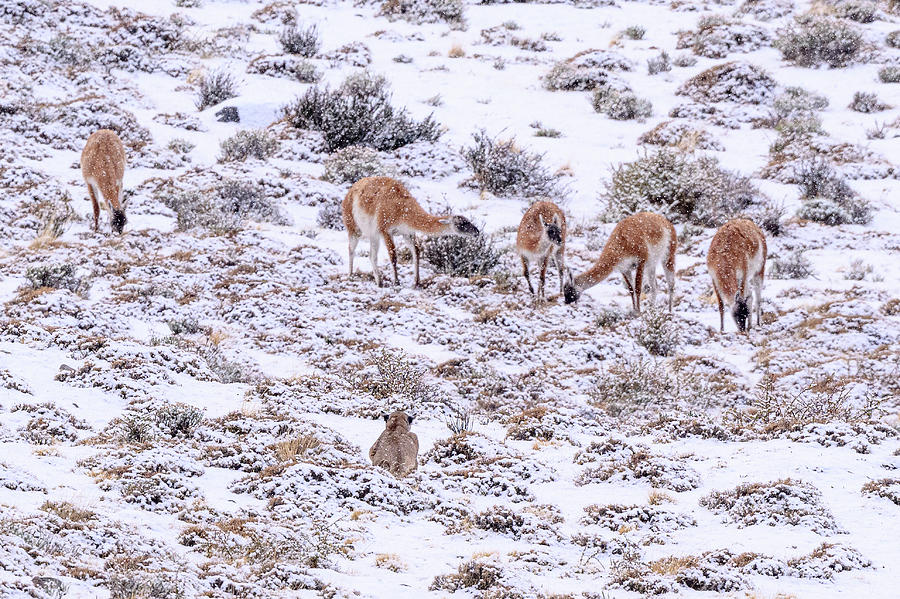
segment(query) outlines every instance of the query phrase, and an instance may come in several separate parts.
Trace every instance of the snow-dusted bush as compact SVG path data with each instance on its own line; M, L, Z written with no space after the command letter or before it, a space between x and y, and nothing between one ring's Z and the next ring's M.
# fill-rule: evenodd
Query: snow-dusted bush
M702 16L698 22L696 31L683 31L678 34L677 49L684 49L690 48L695 54L709 58L723 58L733 52L750 52L766 45L770 42L770 37L766 30L759 26L746 23L719 15Z
M426 262L437 272L454 276L469 277L489 274L499 264L502 253L497 247L493 237L482 234L474 237L450 236L433 237L426 240L423 245L423 256Z
M793 0L745 0L736 11L736 14L749 15L761 21L768 21L788 15L793 12L794 6Z
M245 161L249 158L265 160L277 151L278 143L275 137L265 129L258 129L254 130L243 130L222 141L220 145L221 153L219 157L219 162Z
M322 72L310 61L289 55L275 56L263 55L253 59L248 65L246 72L294 80L303 83L316 83L322 78Z
M623 56L613 51L593 49L581 52L570 58L557 63L543 78L543 86L549 90L588 91L602 85L615 85L619 89L624 89L626 85L609 73L613 71L632 71L633 63Z
M750 483L740 485L729 491L714 491L700 499L700 504L715 513L725 515L725 522L733 522L742 527L758 524L802 526L820 534L832 533L840 530L827 506L823 502L821 492L811 484L789 479L784 479L766 483Z
M590 465L575 480L576 485L585 485L600 481L615 481L644 480L656 488L664 488L680 492L697 488L700 483L700 474L681 460L653 453L644 445L632 445L616 439L609 439L603 442L594 442L575 455L575 463Z
M641 40L646 33L646 29L639 25L632 25L623 30L622 33L626 38L633 40Z
M791 569L792 574L801 578L830 579L837 573L871 567L872 562L854 549L841 544L834 544L825 542L808 554L788 560L787 564Z
M381 6L380 13L391 19L402 19L416 24L427 23L445 22L455 26L462 26L465 22L465 3L461 0L385 0Z
M696 520L688 514L680 514L652 506L624 505L620 504L602 505L592 504L583 508L586 514L582 519L582 523L587 525L595 524L614 531L625 529L634 529L668 533L696 525Z
M778 255L770 255L768 261L767 276L772 279L804 279L812 276L814 272L812 265L809 259L805 257L803 250L796 250L785 258L782 258Z
M386 164L382 159L378 151L364 146L349 146L333 153L324 162L325 170L322 176L324 180L338 185L351 184L365 177L376 176L395 176L394 169Z
M404 109L397 109L391 105L391 96L386 78L366 73L349 76L336 90L325 87L313 87L283 109L289 124L299 129L307 129L321 132L328 152L353 145L364 145L380 150L392 150L419 140L436 141L441 133L438 125L430 116L419 122L413 120Z
M717 226L736 216L751 205L759 202L760 194L747 178L722 168L716 158L707 156L694 157L673 149L663 148L647 153L633 162L622 164L616 167L605 192L607 204L606 219L617 220L641 210L662 211L672 222L690 222L706 226Z
M828 107L829 101L825 96L811 92L800 87L791 86L786 88L783 92L775 97L773 102L774 124L786 119L807 116L817 111L823 110Z
M49 41L47 45L47 53L56 60L65 65L74 67L87 68L94 58L90 47L80 42L73 37L63 33L56 36Z
M313 24L308 27L299 27L295 25L289 26L282 30L278 39L283 51L288 54L298 55L307 58L312 58L317 54L321 46L321 41L317 25Z
M77 275L75 266L66 263L27 267L25 275L31 288L35 290L42 288L59 288L66 289L75 293L81 293L87 288L87 281Z
M525 523L523 516L504 506L500 505L496 505L489 509L474 515L472 518L472 524L477 528L484 530L491 531L510 536L517 539L521 537L523 527Z
M671 71L672 67L669 55L665 51L661 51L660 54L647 60L648 75L655 75L661 72L666 72Z
M631 91L618 91L605 86L595 88L592 97L592 104L595 111L602 113L615 120L643 120L652 114L652 105L650 101L639 97Z
M865 24L874 22L877 18L878 7L876 3L865 0L844 0L837 3L836 10L838 16L854 21Z
M670 314L653 306L645 305L640 321L632 330L636 342L643 347L650 353L657 356L671 356L677 351L681 343L681 335Z
M197 109L201 111L210 106L216 105L226 100L236 97L237 93L238 83L235 77L229 72L225 70L216 70L205 75L201 78L200 85L198 92L198 97L195 103Z
M829 225L837 225L849 223L866 224L872 220L872 210L868 201L856 194L846 181L824 158L810 158L800 163L796 174L804 202L797 214L801 218Z
M502 140L489 136L484 129L473 134L474 145L463 149L463 157L474 174L473 183L479 188L501 196L560 196L563 191L559 181L560 175L550 173L543 163L543 154L531 153L516 146L514 139Z
M875 93L856 91L852 100L848 107L852 110L863 113L870 113L882 111L890 107L888 105L881 103Z
M732 102L748 104L761 104L770 102L774 97L778 84L766 71L750 63L734 61L715 66L691 78L678 89L677 94L687 96L698 102Z
M452 593L458 590L469 588L486 591L491 589L498 590L503 574L501 568L495 565L481 561L471 560L460 565L456 573L436 576L428 589L434 591L441 590L448 591Z
M885 42L888 47L895 48L900 48L900 30L889 33L885 38Z
M884 83L900 83L900 66L887 66L880 69L878 73L879 79Z
M774 44L775 48L782 52L783 57L801 66L810 67L825 63L834 68L846 66L856 58L862 46L862 36L854 27L842 21L824 16L807 15L797 19L797 22L779 31L779 35Z
M639 144L676 147L686 151L691 151L695 149L706 150L724 150L724 146L706 130L698 128L680 120L671 120L662 122L650 130L642 134L638 139Z
M870 481L863 486L861 492L865 495L872 495L884 498L889 500L900 507L900 478L882 478L882 479Z
M337 230L342 230L344 227L342 209L340 203L328 203L321 206L318 211L316 217L316 222L318 226L326 229Z
M262 187L251 183L234 180L228 180L211 191L194 191L164 193L161 198L165 205L176 212L179 229L184 230L203 228L218 234L224 234L239 230L246 220L284 224L288 222L281 212L277 202L266 194Z
M192 436L195 430L203 420L203 413L200 409L186 404L175 403L173 404L168 404L156 410L155 417L156 426L167 435L171 437L178 437L187 438Z

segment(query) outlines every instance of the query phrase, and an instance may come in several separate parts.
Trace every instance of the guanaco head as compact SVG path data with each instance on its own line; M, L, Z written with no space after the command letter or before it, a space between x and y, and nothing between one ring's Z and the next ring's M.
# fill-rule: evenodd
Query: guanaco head
M740 332L745 332L747 329L747 324L750 313L747 298L741 296L739 292L735 296L735 301L732 310L732 314Z
M127 221L125 213L123 209L117 209L113 211L111 222L112 230L117 234L121 234Z
M539 214L538 217L541 224L551 242L558 246L561 246L563 242L562 237L562 233L560 225L554 221L549 223L545 222L542 215Z
M383 413L382 416L386 424L386 429L390 430L403 429L408 430L414 420L414 416L408 416L404 411L396 411L391 414Z
M480 235L480 230L471 221L464 217L459 215L451 216L451 221L452 233L457 235L474 237Z
M571 269L567 269L565 274L563 290L564 290L564 300L567 305L575 302L580 298L580 293L575 284Z

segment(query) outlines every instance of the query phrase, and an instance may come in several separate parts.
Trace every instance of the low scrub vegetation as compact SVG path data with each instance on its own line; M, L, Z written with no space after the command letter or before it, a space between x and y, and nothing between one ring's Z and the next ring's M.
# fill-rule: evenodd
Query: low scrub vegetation
M463 157L474 174L473 183L479 188L501 196L546 196L557 197L563 194L559 175L551 173L543 163L544 155L529 152L518 147L514 139L502 140L489 136L486 131L482 130L474 134L474 144L463 149Z
M810 67L826 64L833 68L845 66L857 58L862 47L862 36L854 27L840 20L824 16L805 15L797 19L797 22L780 31L774 45L781 52L784 58L801 66Z

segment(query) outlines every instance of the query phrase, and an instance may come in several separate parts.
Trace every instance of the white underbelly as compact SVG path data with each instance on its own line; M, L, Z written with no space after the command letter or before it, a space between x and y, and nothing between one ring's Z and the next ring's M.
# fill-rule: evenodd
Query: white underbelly
M352 212L355 222L363 237L372 238L377 238L380 234L377 223L376 215L367 213L360 209L356 201L354 202L352 208Z

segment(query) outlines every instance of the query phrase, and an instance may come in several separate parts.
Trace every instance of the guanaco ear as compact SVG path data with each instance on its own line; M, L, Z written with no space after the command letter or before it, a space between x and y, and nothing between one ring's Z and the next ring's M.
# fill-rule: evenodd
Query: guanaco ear
M542 228L546 228L546 224L541 213L538 214L539 222Z
M409 416L408 414L407 418L408 422L408 425L411 425L414 419L414 416Z

